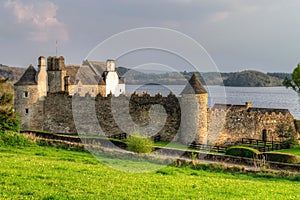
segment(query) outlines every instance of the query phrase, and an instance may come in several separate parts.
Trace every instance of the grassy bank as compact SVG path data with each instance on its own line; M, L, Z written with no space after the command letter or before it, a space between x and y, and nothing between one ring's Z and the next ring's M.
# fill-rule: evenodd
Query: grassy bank
M286 149L278 150L275 152L279 152L293 154L299 156L300 156L300 146L299 145L295 145L297 146L293 146L295 147L291 149Z
M48 147L32 146L23 148L11 147L0 147L0 199L113 199L182 199L240 199L244 198L249 199L295 199L300 198L298 190L300 182L276 178L260 178L239 174L220 173L182 168L168 167L155 171L147 173L129 173L115 170L101 163L88 153L70 151Z

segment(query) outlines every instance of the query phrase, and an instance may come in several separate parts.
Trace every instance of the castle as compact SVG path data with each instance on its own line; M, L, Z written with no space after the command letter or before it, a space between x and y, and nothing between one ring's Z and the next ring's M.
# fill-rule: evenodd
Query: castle
M286 109L254 108L249 101L244 105L215 104L212 108L208 108L208 94L195 73L191 78L179 97L171 93L167 96L157 95L151 96L147 93L139 94L135 93L129 96L125 95L125 80L116 72L114 60L109 60L101 65L105 68L103 72L91 62L85 60L82 67L66 65L63 57L48 57L46 67L46 59L41 56L38 60L37 71L31 64L21 78L14 86L15 94L15 110L18 114L22 122L21 126L22 130L41 130L62 133L74 133L82 131L92 135L111 135L125 132L129 133L139 127L152 136L159 136L164 141L178 141L182 143L189 143L193 141L202 144L214 144L223 145L235 143L243 138L248 138L270 140L278 140L277 125L284 124L294 129L294 119L290 112ZM83 102L83 109L74 109L74 101ZM115 109L111 102L118 102L119 106ZM77 116L80 116L80 125L76 124ZM154 105L159 105L161 109L152 109ZM92 117L90 113L95 113L96 122ZM129 102L127 106L120 103L121 102ZM101 134L99 128L94 124L99 124L101 128ZM157 130L152 127L157 126Z

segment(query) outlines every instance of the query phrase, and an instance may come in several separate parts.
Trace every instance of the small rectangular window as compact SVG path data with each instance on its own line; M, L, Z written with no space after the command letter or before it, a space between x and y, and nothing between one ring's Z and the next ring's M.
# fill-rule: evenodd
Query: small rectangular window
M80 93L81 92L81 88L78 88L78 92Z
M27 114L29 113L29 109L27 107L25 110L26 115Z
M29 96L27 91L25 91L23 95L25 98L29 98L27 97Z

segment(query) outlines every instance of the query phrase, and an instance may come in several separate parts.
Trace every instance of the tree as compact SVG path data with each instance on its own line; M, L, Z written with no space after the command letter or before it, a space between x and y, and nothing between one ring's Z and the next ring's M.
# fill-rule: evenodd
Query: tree
M294 70L292 74L292 79L290 79L286 77L285 78L283 82L283 85L287 88L291 88L299 94L300 94L300 62L297 67Z
M295 140L295 137L296 133L292 126L289 125L284 123L282 123L277 125L276 130L277 133L279 138L280 138L281 142L285 149L286 148L293 148L293 144Z
M12 92L11 85L7 83L7 79L0 79L0 133L3 133L8 130L19 132L20 128L20 123L18 118L16 114L13 109L13 96Z

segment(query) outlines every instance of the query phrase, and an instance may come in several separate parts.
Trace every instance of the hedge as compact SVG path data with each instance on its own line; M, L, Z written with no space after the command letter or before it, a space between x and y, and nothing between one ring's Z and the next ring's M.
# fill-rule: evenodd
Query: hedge
M235 156L251 158L256 158L259 154L260 156L260 152L257 150L249 147L239 146L231 146L233 147L229 147L226 151L226 155L230 155Z
M292 163L296 163L300 162L300 157L296 156L296 155L284 153L276 152L264 152L263 154L266 158L266 160L274 162Z

